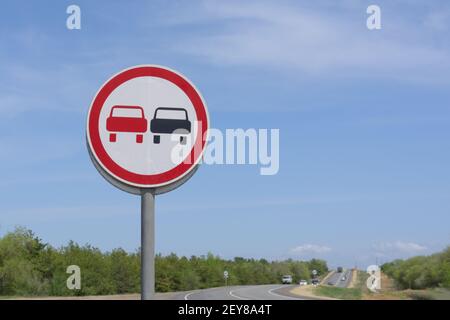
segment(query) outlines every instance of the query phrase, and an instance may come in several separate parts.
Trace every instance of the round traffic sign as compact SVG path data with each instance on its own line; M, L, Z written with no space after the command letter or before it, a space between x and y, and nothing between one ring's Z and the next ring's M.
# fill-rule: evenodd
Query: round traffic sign
M189 174L200 161L206 144L209 125L207 106L200 93L188 79L176 71L161 66L151 65L142 65L123 70L108 80L95 95L89 110L87 122L87 137L88 145L94 160L106 174L129 186L140 188L156 188L172 184Z

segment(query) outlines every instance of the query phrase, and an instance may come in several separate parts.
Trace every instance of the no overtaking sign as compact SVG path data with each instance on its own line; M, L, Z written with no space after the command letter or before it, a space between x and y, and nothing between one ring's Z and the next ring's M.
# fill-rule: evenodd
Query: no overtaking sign
M134 67L120 72L107 81L96 94L89 111L87 130L88 145L96 163L111 177L130 186L140 188L156 188L173 183L188 174L199 163L204 148L209 121L206 105L199 92L190 81L180 74L164 67L147 65ZM177 148L183 149L185 158L174 158Z
M154 293L154 196L174 189L189 179L195 172L205 147L209 125L207 107L200 93L188 79L176 71L164 67L152 65L142 65L123 70L108 80L95 95L90 107L87 120L87 143L90 156L95 166L102 176L115 186L122 190L142 196L141 209L141 253L142 299L151 299Z

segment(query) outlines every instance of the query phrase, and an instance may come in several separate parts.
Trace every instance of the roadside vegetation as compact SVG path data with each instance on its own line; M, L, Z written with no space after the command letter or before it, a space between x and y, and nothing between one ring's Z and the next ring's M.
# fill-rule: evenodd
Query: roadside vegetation
M393 299L424 300L450 300L450 246L443 251L429 256L419 256L404 260L396 260L382 265L381 291L376 293L371 292L366 288L367 273L363 271L358 271L358 279L354 288L340 288L325 286L318 287L315 291L315 295L330 297L340 299L367 299L371 300L376 299L389 300Z
M418 300L450 300L450 291L449 289L439 288L432 288L434 289L416 290L406 290L402 293L409 299Z
M387 263L382 266L382 271L395 281L396 287L401 290L408 289L444 288L450 289L450 247L441 252L428 256L419 256L404 260L397 260Z
M55 248L39 239L32 231L23 228L19 228L0 238L0 296L51 296L96 295L135 293L140 292L140 251L131 253L118 248L108 252L103 252L89 245L84 246L71 242L60 248ZM279 283L283 274L291 274L296 283L301 279L309 280L312 270L317 270L321 274L326 274L328 270L326 262L321 260L299 261L290 260L280 261L269 261L262 259L248 259L237 257L232 260L225 260L210 253L204 256L179 257L173 254L167 256L157 255L155 260L156 266L156 292L180 291L220 286L224 285L223 273L226 269L229 273L228 285L235 285ZM65 282L69 276L65 271L69 265L78 265L81 270L81 290L68 290Z

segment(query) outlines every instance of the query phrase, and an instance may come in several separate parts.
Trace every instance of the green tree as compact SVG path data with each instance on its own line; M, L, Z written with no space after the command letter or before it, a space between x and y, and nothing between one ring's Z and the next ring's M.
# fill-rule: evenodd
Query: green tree
M140 252L129 253L122 249L115 249L110 252L103 252L89 245L82 246L71 241L65 246L56 249L43 242L30 231L24 228L19 228L0 238L0 295L101 295L140 292ZM292 260L270 262L264 259L247 259L242 257L226 260L210 253L201 256L179 257L173 253L166 256L159 254L155 256L156 272L156 291L161 292L188 290L220 286L224 285L223 271L229 271L229 285L264 284L280 282L282 274L291 274L297 279L308 278L312 268L319 270L326 270L326 263L319 260L312 260L308 262ZM66 272L69 265L78 265L81 271L81 290L69 290L65 284L69 276ZM428 275L423 281L429 283L436 273L441 274L440 270L429 270ZM448 258L435 260L448 268Z
M122 249L116 249L111 252L109 259L110 259L109 263L111 270L111 277L115 288L114 292L119 294L126 293L131 293L139 291L140 281L140 264L139 257L134 254L129 254Z

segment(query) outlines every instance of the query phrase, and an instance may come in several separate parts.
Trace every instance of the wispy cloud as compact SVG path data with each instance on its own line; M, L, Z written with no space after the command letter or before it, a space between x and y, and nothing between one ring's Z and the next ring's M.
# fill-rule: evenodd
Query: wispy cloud
M278 208L291 206L296 207L307 205L333 204L346 203L353 203L360 200L374 200L370 196L364 195L322 195L324 196L292 197L275 197L262 199L258 198L248 199L244 201L224 203L218 200L211 199L211 201L205 202L198 205L191 205L188 207L192 210L191 213L197 214L201 212L209 213L214 210L227 210L235 209L237 213L240 210L244 210L265 208L272 207ZM164 212L182 212L186 208L186 204L172 203L164 207ZM247 214L248 214L253 211L248 211ZM257 211L258 215L261 211Z
M331 251L331 248L327 246L320 245L314 244L303 244L291 249L290 252L291 255L295 255L299 256L313 254L322 254L327 253Z
M55 34L51 36L41 29L34 26L24 26L20 28L11 28L6 32L1 32L4 50L0 52L0 59L7 62L0 65L0 120L9 119L25 113L45 111L71 113L85 113L88 106L99 85L99 79L95 77L96 71L103 72L106 65L110 65L112 59L106 59L106 48L97 49L94 45L88 48L72 43L73 50L68 50L66 42L71 43L70 38L61 39L61 35ZM108 74L101 74L103 80Z
M378 252L386 254L387 253L413 254L418 254L423 252L429 249L425 246L412 242L394 241L396 242L385 242L374 245L374 247Z
M385 28L379 31L369 31L365 26L366 15L363 6L349 10L347 5L335 10L312 10L304 6L283 5L275 2L208 1L203 3L196 15L189 18L184 13L179 19L173 18L176 24L188 24L205 23L205 16L214 19L216 23L208 21L215 26L207 33L202 33L189 37L189 41L178 41L175 49L204 58L214 63L222 64L258 66L288 70L301 71L309 75L333 77L365 76L370 77L380 76L411 80L428 81L450 81L449 73L443 70L450 70L450 58L448 43L444 45L446 35L436 33L437 28L441 29L449 24L445 18L435 17L430 13L422 25L413 24L417 21L408 23L406 19L386 22ZM414 5L412 9L421 12ZM432 35L435 41L428 41ZM424 29L424 24L432 26ZM400 9L398 16L403 15Z

